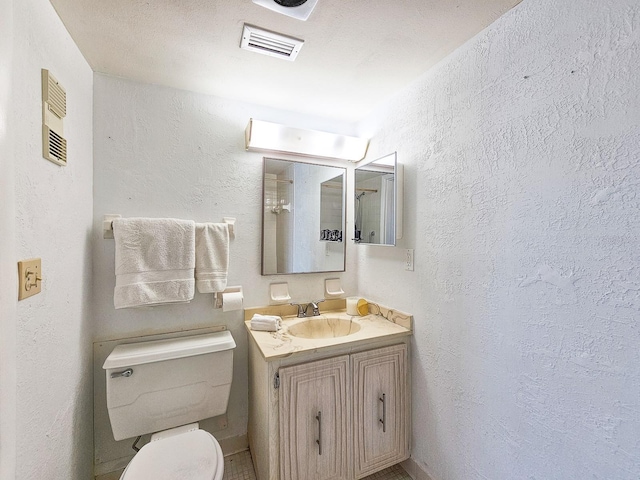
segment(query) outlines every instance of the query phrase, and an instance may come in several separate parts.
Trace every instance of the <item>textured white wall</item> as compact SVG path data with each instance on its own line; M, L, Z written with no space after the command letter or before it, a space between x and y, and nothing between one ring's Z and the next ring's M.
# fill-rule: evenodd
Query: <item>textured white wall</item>
M554 0L526 0L361 124L362 132L374 135L370 158L398 150L398 160L406 165L404 236L397 250L367 247L359 250L360 293L414 313L416 322L413 353L413 457L436 479L640 479L640 218L640 6L636 0L558 2ZM415 272L405 272L401 263L402 247L415 249Z
M13 148L9 126L11 120L9 113L11 103L13 62L13 0L0 0L0 33L0 86L0 152L0 191L0 478L15 479L16 457L16 302L17 295L15 261L15 184Z
M287 281L294 301L306 301L323 297L324 277L337 275L317 274L262 277L260 266L262 183L262 153L244 152L244 130L250 117L309 128L329 130L330 124L238 102L166 88L136 83L101 75L94 75L95 142L94 189L94 296L93 313L98 341L223 324L228 326L236 341L234 377L228 415L228 429L215 434L220 440L246 434L247 408L247 342L242 313L214 310L212 295L197 294L191 304L142 309L113 310L114 270L114 241L102 239L101 220L105 213L116 213L128 217L136 216L188 218L197 221L222 221L223 216L237 217L236 238L231 241L228 284L244 286L245 306L267 305L269 283ZM340 275L347 291L355 292L355 272L352 264L349 273ZM109 425L96 425L96 436L112 436Z
M89 311L91 287L90 233L92 214L92 72L66 31L49 2L45 0L12 1L6 6L13 17L13 63L3 64L1 77L2 121L10 135L1 142L9 144L7 157L3 152L2 209L0 219L2 226L2 336L6 327L13 338L2 341L2 347L15 341L9 361L16 367L16 400L14 441L17 452L15 474L1 478L31 479L52 478L90 478L92 471L92 425L91 322ZM65 87L68 94L68 114L65 120L65 135L69 142L69 166L59 167L41 157L41 68L49 68ZM41 256L44 277L42 294L16 303L16 260ZM10 85L6 81L4 65L9 65Z

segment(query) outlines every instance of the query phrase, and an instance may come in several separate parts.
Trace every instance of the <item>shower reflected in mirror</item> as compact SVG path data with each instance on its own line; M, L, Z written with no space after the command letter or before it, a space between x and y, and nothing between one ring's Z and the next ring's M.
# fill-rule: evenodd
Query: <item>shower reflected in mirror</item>
M396 244L398 215L397 211L398 201L398 177L396 155L395 151L394 153L357 167L355 170L354 241L359 244L369 244L393 246Z

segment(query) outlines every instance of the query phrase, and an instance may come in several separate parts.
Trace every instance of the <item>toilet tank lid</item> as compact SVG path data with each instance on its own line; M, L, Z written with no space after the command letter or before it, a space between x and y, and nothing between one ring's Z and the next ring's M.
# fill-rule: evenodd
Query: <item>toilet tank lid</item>
M103 369L107 370L118 368L186 357L233 349L237 346L229 330L213 333L134 343L123 344L116 346L103 364Z

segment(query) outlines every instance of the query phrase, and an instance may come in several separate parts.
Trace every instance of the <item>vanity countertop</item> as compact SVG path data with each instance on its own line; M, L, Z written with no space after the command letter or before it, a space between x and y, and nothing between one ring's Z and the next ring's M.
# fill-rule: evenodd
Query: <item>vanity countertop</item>
M351 347L357 347L378 341L384 341L412 335L412 316L404 313L382 307L378 307L379 314L371 314L364 316L356 316L348 315L345 310L323 312L318 316L312 316L301 318L294 316L284 316L281 327L277 332L251 331L249 318L260 309L251 309L251 312L247 312L245 324L246 328L265 360L269 361L298 354L316 352L328 353L332 350L338 350ZM304 338L292 335L290 329L296 330L296 326L304 322L322 322L327 326L337 319L343 322L344 327L348 321L357 331L348 335L325 338ZM269 314L275 314L272 310Z

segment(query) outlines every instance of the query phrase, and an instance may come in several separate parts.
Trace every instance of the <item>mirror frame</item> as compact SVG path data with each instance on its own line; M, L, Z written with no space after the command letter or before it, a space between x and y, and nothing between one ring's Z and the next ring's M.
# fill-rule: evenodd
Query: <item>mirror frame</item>
M403 173L402 165L397 162L397 152L393 152L372 160L364 160L355 165L354 169L353 192L354 203L353 222L353 232L355 237L356 214L357 173L359 169L375 171L375 163L389 166L393 165L394 177L394 223L395 231L393 243L373 243L360 241L356 241L356 238L352 239L356 245L376 246L385 247L393 247L397 245L397 240L402 239L402 219Z
M261 204L262 208L261 237L261 276L305 274L330 273L338 273L346 271L346 244L347 212L347 167L340 165L335 165L318 161L309 161L285 158L267 157L263 157L262 180L262 200ZM342 223L341 227L342 235L342 241L333 243L340 243L342 246L342 260L341 269L289 272L280 273L280 272L269 273L265 272L265 224L267 207L266 202L267 161L272 160L294 164L301 164L322 167L329 167L342 171L343 180L342 193ZM318 241L324 241L320 240L321 230L317 230L317 235ZM293 205L294 212L296 207Z

